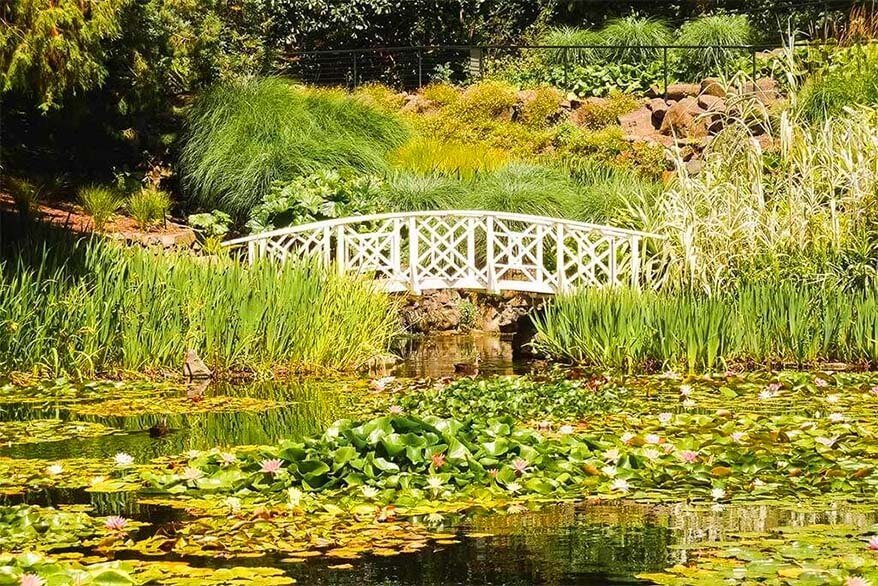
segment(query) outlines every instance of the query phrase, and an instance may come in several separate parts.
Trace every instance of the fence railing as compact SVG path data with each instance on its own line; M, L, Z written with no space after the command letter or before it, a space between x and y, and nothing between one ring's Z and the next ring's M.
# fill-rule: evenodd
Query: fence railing
M286 53L281 65L281 72L308 84L346 87L352 89L369 82L379 82L406 90L416 89L437 80L463 81L477 81L516 58L523 58L536 52L555 53L556 66L563 70L559 86L568 90L576 66L589 64L589 58L583 54L594 55L593 63L605 62L602 56L634 51L652 53L661 64L661 81L664 92L675 77L672 68L672 57L675 51L730 51L748 58L749 67L748 74L755 78L758 74L757 55L762 52L780 49L775 45L692 45L670 44L632 47L621 45L470 45L410 46L327 50L295 51ZM701 81L694 79L677 81ZM801 46L820 46L814 44Z

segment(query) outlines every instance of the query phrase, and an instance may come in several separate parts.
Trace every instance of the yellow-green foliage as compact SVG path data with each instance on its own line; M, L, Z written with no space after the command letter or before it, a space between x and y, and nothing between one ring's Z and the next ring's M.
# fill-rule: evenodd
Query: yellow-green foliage
M459 143L445 143L430 139L418 138L408 142L391 155L391 161L397 166L423 174L436 174L444 176L453 176L468 179L479 173L496 169L505 164L509 159L504 151L488 147L476 147Z
M546 85L542 85L528 91L532 92L532 97L524 101L521 108L519 119L524 125L535 127L544 127L548 125L552 116L558 112L560 103L562 98L561 92L555 88Z
M598 130L617 123L618 117L634 110L639 106L639 101L632 95L619 92L612 92L607 98L593 98L586 101L571 114L571 119L578 125L593 130Z
M554 157L563 162L574 162L586 159L626 169L634 169L652 177L659 177L665 168L664 157L664 148L659 144L640 142L629 142L620 126L610 126L597 130L582 129L568 122L556 128Z
M432 83L421 90L421 95L438 106L444 106L449 105L457 101L460 95L460 90L452 85L447 83Z
M379 83L370 83L358 87L353 93L353 96L365 104L390 113L396 112L401 109L405 101L404 95L397 92L390 88Z
M489 119L511 119L513 109L517 101L517 92L514 87L503 82L490 80L475 84L467 88L450 107L454 114L467 120L473 121Z

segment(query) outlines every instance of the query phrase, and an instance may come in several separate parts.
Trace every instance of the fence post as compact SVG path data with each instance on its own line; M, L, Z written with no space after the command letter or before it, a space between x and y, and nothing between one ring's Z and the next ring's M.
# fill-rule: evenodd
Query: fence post
M486 258L487 280L487 288L490 293L498 293L497 284L495 263L494 254L495 243L494 224L494 217L489 215L486 220Z
M757 72L756 49L755 47L751 47L751 54L752 76L754 91L755 94L756 88Z
M563 83L565 90L569 91L568 78L568 49L565 45L562 50L563 74Z
M415 215L408 218L409 246L409 254L410 288L411 292L416 295L420 295L421 291L418 279L419 249L418 251L419 241L419 237L417 223Z
M632 236L630 244L631 248L631 273L632 289L640 289L640 272L641 266L639 240L639 236Z
M663 49L663 71L664 93L664 99L667 100L668 98L668 87L669 83L668 64L668 49L666 45Z
M418 61L418 89L423 87L423 49L418 49L417 55Z
M344 240L344 233L345 225L338 225L336 228L336 259L338 274L340 275L344 275L346 271L346 248Z
M565 254L565 243L564 224L558 223L556 226L556 256L557 286L556 293L564 293L567 287L566 279Z
M353 68L353 85L352 89L356 89L357 85L357 78L358 74L357 67L358 63L357 62L357 56L356 52L352 52Z

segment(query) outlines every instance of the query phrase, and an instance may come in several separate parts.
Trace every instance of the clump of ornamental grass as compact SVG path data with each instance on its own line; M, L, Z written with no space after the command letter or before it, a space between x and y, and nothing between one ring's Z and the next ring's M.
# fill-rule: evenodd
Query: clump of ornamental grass
M744 50L723 47L748 45L752 42L753 32L747 15L718 14L704 16L688 21L680 28L677 42L681 45L699 47L690 49L680 49L678 55L688 71L700 76L728 73L736 61L748 54Z
M658 58L662 50L653 47L671 44L672 38L671 31L663 21L651 18L631 15L627 17L611 20L599 33L604 45L613 46L605 51L608 61L619 62L634 65L643 65Z
M325 168L338 169L346 167L368 172L380 172L386 168L385 155L405 141L408 131L400 119L341 91L305 89L280 78L260 78L222 84L209 89L193 105L187 117L187 132L181 152L182 184L195 202L205 209L219 209L239 219L245 218L252 207L261 201L274 181L287 180Z
M466 198L472 187L472 182L445 175L416 173L405 170L399 170L390 175L385 184L385 199L391 211L423 211L457 209Z
M140 229L145 231L164 222L172 204L170 196L166 192L151 186L142 188L129 196L126 205L128 211L137 223Z
M424 174L435 174L469 179L477 174L496 169L508 162L507 154L496 148L475 148L471 145L451 142L441 142L429 139L418 138L408 142L391 154L390 161L396 166Z
M604 40L599 32L593 30L567 26L563 26L550 29L539 39L539 44L553 47L546 50L547 62L552 65L577 64L585 64L600 61L602 57L601 50L594 47L604 44Z
M111 187L99 185L89 185L80 189L77 196L85 211L92 217L93 225L95 231L101 231L116 212L124 205L124 201L117 191Z

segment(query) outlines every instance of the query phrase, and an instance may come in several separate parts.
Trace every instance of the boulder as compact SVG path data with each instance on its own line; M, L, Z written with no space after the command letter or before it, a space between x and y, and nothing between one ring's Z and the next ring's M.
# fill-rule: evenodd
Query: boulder
M402 112L415 113L419 114L430 111L436 108L434 102L418 94L411 94L406 97L406 101L401 109Z
M621 127L626 136L636 139L649 137L654 134L656 129L653 124L653 112L647 107L642 107L634 111L620 116L618 119Z
M186 351L184 358L183 372L185 377L191 379L202 379L211 377L212 373L202 360L194 349L190 349Z
M660 98L653 98L648 102L647 106L651 112L651 120L652 124L655 128L659 128L668 108L668 103L664 100Z
M718 97L708 94L704 94L698 97L698 106L709 112L713 112L724 113L726 110L725 102L723 98Z
M700 84L679 83L677 84L670 84L667 89L667 99L672 100L682 100L688 97L697 97L701 92L701 88Z
M718 78L705 78L700 85L702 95L706 95L723 98L727 95L725 87Z
M777 81L772 78L764 77L758 79L755 84L751 82L745 83L743 88L744 94L754 94L756 98L764 104L770 104L776 102L782 98L778 88Z
M669 107L665 115L660 128L661 134L690 138L697 138L707 135L707 122L701 115L705 112L698 105L697 100L691 96L683 99Z
M704 168L704 163L702 159L693 158L685 163L685 167L688 174L692 176L699 174Z

